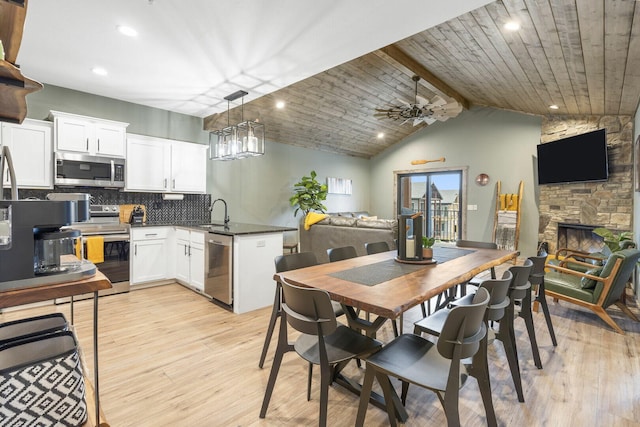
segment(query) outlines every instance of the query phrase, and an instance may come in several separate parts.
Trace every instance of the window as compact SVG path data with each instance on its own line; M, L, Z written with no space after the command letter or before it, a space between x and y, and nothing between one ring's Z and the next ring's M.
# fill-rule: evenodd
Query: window
M463 177L465 170L454 170L427 172L402 172L396 173L397 181L396 191L397 215L423 212L423 235L432 236L441 241L455 241L462 238L463 222L463 201L464 197Z

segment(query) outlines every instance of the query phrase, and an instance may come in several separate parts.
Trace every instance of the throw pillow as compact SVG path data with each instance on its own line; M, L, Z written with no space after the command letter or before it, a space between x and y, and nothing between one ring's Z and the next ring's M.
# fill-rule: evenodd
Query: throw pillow
M382 219L359 219L357 226L364 228L387 229L393 229L397 222L396 220Z
M309 230L311 226L312 225L322 220L328 216L325 214L318 213L314 212L310 212L306 215L305 219L304 228L305 230Z
M337 216L333 216L332 218L331 216L331 225L338 226L347 226L351 227L355 226L357 219L352 217Z
M598 281L584 277L582 278L581 279L581 288L586 290L595 289L596 285L597 285ZM594 276L600 276L601 273L603 269L603 267L598 267L587 271L586 274Z
M376 216L360 216L359 219L364 220L376 220L379 218Z

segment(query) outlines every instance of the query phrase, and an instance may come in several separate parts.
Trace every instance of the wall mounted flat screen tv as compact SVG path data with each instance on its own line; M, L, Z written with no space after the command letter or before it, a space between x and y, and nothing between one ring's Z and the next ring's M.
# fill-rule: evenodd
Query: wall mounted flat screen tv
M608 177L608 163L606 129L601 129L595 131L537 145L538 165L538 184L546 184L597 181L606 181Z

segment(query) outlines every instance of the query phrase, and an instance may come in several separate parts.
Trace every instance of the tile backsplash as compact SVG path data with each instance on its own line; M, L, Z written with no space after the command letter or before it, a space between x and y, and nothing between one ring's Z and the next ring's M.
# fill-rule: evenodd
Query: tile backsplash
M89 193L92 198L92 204L140 204L146 206L147 214L147 222L174 222L187 221L210 222L209 207L211 203L211 196L207 194L185 194L183 200L162 200L162 194L148 193L123 192L115 190L88 188L57 188L53 190L33 190L23 189L19 190L19 199L31 198L44 199L48 193ZM10 199L10 192L5 189L5 199Z

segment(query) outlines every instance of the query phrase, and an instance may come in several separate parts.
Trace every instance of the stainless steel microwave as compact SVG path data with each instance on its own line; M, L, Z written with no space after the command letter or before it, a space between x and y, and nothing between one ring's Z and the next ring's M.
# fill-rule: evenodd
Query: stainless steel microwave
M56 152L55 156L56 162L54 184L60 186L74 186L114 188L123 188L125 184L125 159L63 152Z

